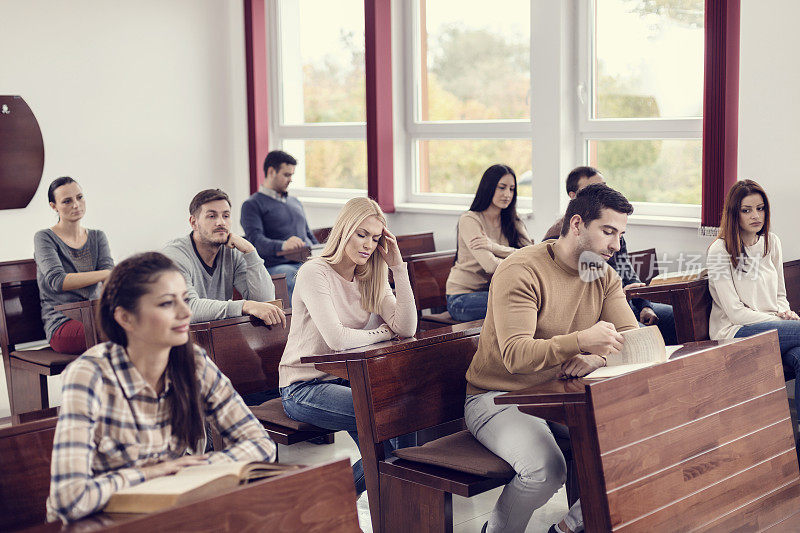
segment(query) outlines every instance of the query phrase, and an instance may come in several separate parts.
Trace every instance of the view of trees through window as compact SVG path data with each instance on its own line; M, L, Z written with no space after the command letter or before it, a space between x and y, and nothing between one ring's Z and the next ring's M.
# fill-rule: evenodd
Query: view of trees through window
M703 0L595 0L594 73L592 96L592 119L645 119L702 118L703 58ZM622 191L632 201L689 204L700 204L701 168L701 139L694 139L642 140L588 140L589 164L602 170L611 184Z
M419 37L415 87L415 120L421 123L525 122L531 120L530 9L529 0L507 0L488 10L484 4L469 4L458 0L419 0ZM649 120L702 117L704 0L595 0L590 120ZM302 64L293 86L283 79L284 122L290 124L363 123L365 119L364 28L351 21L363 21L363 3L358 0L341 0L335 7L325 0L293 0L280 3L303 23L287 30L297 34L299 57L282 53L284 73L292 59ZM598 139L587 138L588 163L602 169L611 183L635 201L699 204L700 196L700 138L660 139L613 139L606 135ZM418 170L415 192L473 194L484 168L499 161L511 165L521 183L519 195L531 196L531 140L527 138L494 139L490 138L426 139L424 133L412 143ZM303 162L306 187L366 189L366 154L364 140L284 140L284 148L297 151ZM291 44L282 36L283 49Z

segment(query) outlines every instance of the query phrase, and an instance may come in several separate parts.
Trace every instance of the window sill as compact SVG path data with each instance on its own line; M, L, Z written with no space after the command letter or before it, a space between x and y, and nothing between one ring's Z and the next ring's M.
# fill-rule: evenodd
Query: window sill
M659 226L665 227L688 228L698 229L700 226L700 219L693 217L660 216L656 215L640 215L634 214L628 217L628 225Z

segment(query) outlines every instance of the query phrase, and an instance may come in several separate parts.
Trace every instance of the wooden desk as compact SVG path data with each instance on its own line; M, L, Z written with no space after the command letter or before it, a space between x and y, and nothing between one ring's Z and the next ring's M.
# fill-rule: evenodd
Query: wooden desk
M656 302L671 305L673 309L677 339L679 343L684 343L708 339L708 324L712 302L708 286L708 280L706 278L688 282L642 287L626 291L627 298L644 298Z
M145 531L149 533L183 531L206 532L272 531L359 532L355 493L349 461L340 460L316 467L310 467L279 477L249 484L201 501L146 515L98 514L67 525L58 522L39 525L26 530L30 532L136 532Z
M360 436L372 435L372 420L364 398L367 393L365 380L368 372L368 362L374 360L408 350L433 349L440 343L479 335L483 321L481 320L426 331L414 337L397 341L388 341L361 348L324 355L302 357L300 362L311 362L319 370L350 381L355 410L357 429ZM376 450L362 439L365 445L361 446L366 485L369 493L369 501L373 530L377 533L381 531L381 496L378 470L376 466L380 458L376 456Z
M789 524L800 524L800 479L776 333L772 331L744 339L695 343L680 349L666 363L606 380L577 379L547 382L531 388L502 395L494 400L499 404L517 404L522 412L568 425L577 467L586 532L683 531L760 531L771 528L775 531L788 531Z

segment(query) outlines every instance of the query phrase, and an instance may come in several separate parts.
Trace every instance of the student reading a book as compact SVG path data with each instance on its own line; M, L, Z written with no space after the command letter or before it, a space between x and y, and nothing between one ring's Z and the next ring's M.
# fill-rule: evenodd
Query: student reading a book
M358 440L352 395L348 382L315 369L313 364L300 362L301 357L360 347L398 337L411 337L416 329L417 313L406 264L402 260L395 236L387 229L385 216L377 203L370 199L361 197L349 200L339 213L320 257L308 261L299 268L292 300L293 315L286 346L279 367L279 382L284 410L293 419L331 430L346 430L358 444ZM358 495L366 489L361 460L352 466ZM387 267L392 270L396 292L396 297L389 286Z
M673 345L678 344L673 309L670 305L654 302L641 298L632 298L629 303L641 326L657 325L667 345ZM645 286L634 269L628 254L625 236L620 236L620 249L608 259L608 263L620 276L624 289L627 290ZM566 180L566 192L570 198L574 198L579 191L590 184L605 183L605 178L597 169L587 166L579 166L570 171ZM563 222L563 218L555 222L553 226L546 232L543 240L558 238Z
M115 491L158 477L175 473L185 466L236 460L274 460L276 447L225 377L203 351L189 341L190 312L185 280L176 266L163 254L152 252L134 256L122 262L112 271L101 296L99 318L103 331L110 341L93 347L68 366L63 375L62 402L53 445L50 494L47 503L48 520L72 521L101 510ZM216 428L223 438L225 449L204 455L207 423Z
M467 427L477 440L515 468L516 475L504 488L483 531L513 533L525 531L534 510L544 505L566 480L566 463L553 434L566 435L566 428L520 412L515 405L495 405L494 398L506 392L519 390L558 377L580 377L606 365L606 357L619 352L624 345L620 332L637 328L637 322L627 303L620 278L606 262L620 247L620 239L633 208L623 195L600 183L584 188L569 202L559 239L524 248L502 262L496 271L490 288L487 315L481 332L477 351L466 374L467 383L465 417ZM550 532L569 533L583 530L583 515L578 501Z
M514 171L506 165L494 164L484 172L469 210L460 217L457 228L457 246L456 259L447 280L446 288L448 313L456 320L465 321L483 319L486 314L489 285L492 275L501 261L519 248L532 244L524 224L516 213L517 183Z
M759 184L751 180L741 180L732 186L726 197L718 238L708 248L707 262L712 308L709 320L709 337L714 340L745 337L769 330L777 330L783 362L800 376L800 318L790 307L786 297L781 242L777 235L770 231L770 209L767 194ZM800 380L795 380L795 403L800 407Z
M58 305L93 299L99 296L102 284L107 278L114 264L104 231L84 228L81 223L86 210L86 201L82 188L72 177L64 176L53 180L48 189L49 205L58 216L58 222L50 228L38 231L34 237L34 257L37 269L37 281L40 295L42 315L46 336L54 351L69 354L79 354L86 350L84 328L81 322L70 319L54 308Z

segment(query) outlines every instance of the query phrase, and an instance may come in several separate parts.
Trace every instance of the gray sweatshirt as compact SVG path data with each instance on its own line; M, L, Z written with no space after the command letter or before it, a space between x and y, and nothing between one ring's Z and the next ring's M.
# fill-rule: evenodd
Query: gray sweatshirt
M70 248L50 229L37 231L34 237L34 257L37 267L37 277L45 332L48 340L59 327L70 319L53 308L58 305L99 298L102 283L98 283L82 288L64 292L62 288L67 274L110 269L114 266L106 236L102 231L89 229L86 243L79 249Z
M193 314L190 322L202 322L240 316L242 315L243 300L233 301L233 287L237 289L244 299L256 301L274 301L275 293L273 282L256 250L246 254L222 245L215 260L216 266L212 275L207 271L194 248L191 235L172 240L164 248L162 252L175 262L186 279L190 307Z

